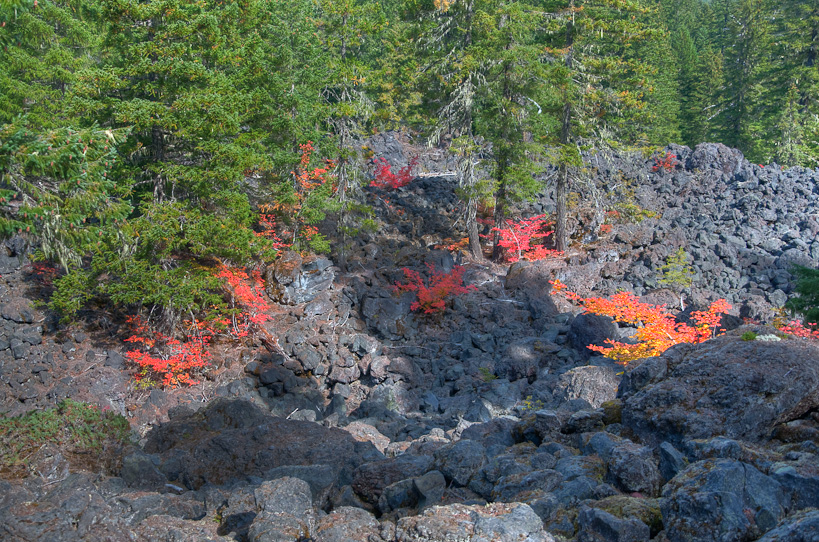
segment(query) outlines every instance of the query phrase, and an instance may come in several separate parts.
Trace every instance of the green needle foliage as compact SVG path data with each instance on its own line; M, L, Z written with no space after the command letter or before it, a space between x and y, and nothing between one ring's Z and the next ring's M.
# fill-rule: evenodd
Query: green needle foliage
M797 279L794 291L797 295L790 298L786 304L787 308L803 315L804 323L815 323L819 322L819 270L800 266L796 266L793 271Z

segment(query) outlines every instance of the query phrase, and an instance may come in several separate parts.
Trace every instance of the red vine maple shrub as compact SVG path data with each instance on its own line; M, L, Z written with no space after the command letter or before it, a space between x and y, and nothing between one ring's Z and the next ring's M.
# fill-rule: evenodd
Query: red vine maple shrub
M800 339L819 340L819 324L815 323L809 323L806 325L798 321L791 321L784 325L783 325L778 328L781 332L786 333Z
M639 342L635 344L628 344L607 339L608 346L587 345L590 350L596 351L624 366L636 360L657 356L675 344L684 343L701 343L717 334L722 316L732 308L724 299L720 299L711 304L707 311L693 311L692 318L697 325L693 326L676 321L673 315L667 311L665 305L657 306L641 302L632 292L621 292L607 299L598 297L584 298L573 292L566 290L566 286L557 280L549 282L553 286L552 294L558 294L579 305L588 313L608 316L620 323L639 327L632 338Z
M418 162L418 157L412 157L406 166L400 168L397 174L392 172L392 167L386 159L382 158L378 158L374 159L375 170L374 174L375 178L368 186L388 190L392 190L400 188L410 183L414 177L412 171Z
M498 243L503 249L504 260L511 263L517 262L521 260L536 261L560 255L562 252L546 248L541 242L553 232L545 230L550 223L544 213L537 216L516 221L506 220L504 228L493 227L492 231L499 231L499 239ZM536 246L532 246L533 242L537 242Z
M126 320L134 329L134 334L124 341L140 345L140 349L127 352L125 357L137 364L139 369L135 376L135 380L144 387L160 386L172 389L184 385L194 385L198 383L190 373L200 373L211 364L208 360L210 354L207 349L212 337L212 330L201 323L197 334L187 336L183 342L153 330L137 315Z
M231 298L231 305L234 311L231 316L229 329L231 334L237 338L248 336L252 326L258 326L270 320L269 305L263 296L264 292L263 282L259 270L254 269L250 276L243 270L223 267L216 276L226 281Z
M144 387L159 386L169 388L198 384L194 376L205 371L209 365L210 353L208 349L217 336L226 334L235 339L244 338L271 318L268 303L263 296L263 282L259 270L253 270L250 275L243 270L223 266L215 276L225 281L225 287L230 296L229 310L216 314L206 315L203 321L189 323L183 340L165 335L147 325L139 316L129 317L128 322L134 333L124 341L140 346L137 350L127 352L125 356L140 368L134 377Z
M258 223L260 231L254 233L256 236L268 239L272 242L272 248L279 250L288 249L292 247L292 243L286 242L280 238L280 232L283 229L277 225L277 221L275 215L270 213L273 207L266 204L260 206L260 213Z
M315 149L311 141L298 145L301 153L299 164L291 174L293 178L273 185L275 203L260 205L260 213L257 236L272 240L274 249L291 248L298 250L310 248L316 251L329 251L329 244L314 225L324 219L328 210L334 207L333 197L338 188L336 176L332 172L336 163L328 159L321 161L321 166L313 167Z
M436 270L432 264L426 263L429 271L429 281L424 281L418 272L406 268L402 268L407 282L403 284L397 281L393 287L394 291L406 291L416 293L417 299L411 306L412 311L421 311L425 314L434 314L444 312L448 298L477 290L474 285L464 286L463 281L464 267L455 265L450 273L444 273Z
M672 171L679 163L675 154L670 154L661 155L655 156L655 163L652 168L652 171L656 172L662 169L668 172Z

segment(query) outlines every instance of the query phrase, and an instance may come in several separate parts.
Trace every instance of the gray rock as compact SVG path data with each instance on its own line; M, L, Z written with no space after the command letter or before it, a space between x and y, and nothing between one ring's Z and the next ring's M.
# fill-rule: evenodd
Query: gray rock
M349 434L338 429L327 428L315 423L278 418L247 401L219 399L193 414L178 417L152 431L145 446L146 452L157 454L160 459L160 469L171 481L177 480L190 488L196 489L207 483L219 485L251 476L263 476L272 469L288 466L328 465L332 467L333 479L340 487L351 482L353 470L365 462L364 456L371 445L356 442Z
M658 448L659 458L659 470L664 480L669 481L689 464L684 455L671 444L667 442L662 442Z
M664 487L661 507L667 539L671 542L679 542L697 540L740 540L753 539L774 528L785 515L789 500L782 486L774 479L763 474L751 465L727 459L709 460L694 463L680 473Z
M604 412L597 410L592 411L588 410L582 410L571 415L571 416L561 429L562 432L567 434L578 433L583 433L601 430L604 425L603 420L604 416Z
M154 463L152 457L140 451L138 451L123 458L120 476L127 486L136 488L158 490L163 489L168 480L158 469Z
M711 437L721 435L735 439L758 441L767 439L777 424L796 419L812 409L819 408L819 348L804 341L788 341L773 343L758 341L743 341L735 336L723 336L661 356L670 362L667 374L657 373L654 382L627 396L623 402L622 423L646 441L655 445L662 441L679 442L685 439Z
M606 461L610 480L622 490L627 493L636 492L651 497L658 495L661 483L661 476L651 449L645 446L641 446L629 441L623 441L612 448Z
M486 461L486 450L481 443L470 440L461 440L452 444L446 445L435 452L435 467L449 480L457 486L466 486L470 480L480 469Z
M277 480L262 483L255 491L255 498L259 512L253 521L248 531L248 541L253 542L291 542L295 539L306 537L315 530L316 520L311 498L311 492L308 484L302 480L294 478L282 478Z
M331 491L335 486L335 469L329 465L314 464L312 465L290 465L273 468L266 472L264 476L265 479L274 480L287 477L300 479L307 483L311 492L312 501L316 506L321 508L325 506L329 500Z
M397 298L368 296L363 299L361 306L361 312L365 322L371 328L377 331L384 337L391 340L402 339L411 326L409 322L413 297L412 293L407 293Z
M513 381L524 378L533 381L537 376L539 369L547 362L547 358L550 354L554 354L559 350L558 346L541 338L526 338L513 341L495 362L495 374L499 377Z
M776 528L768 532L756 542L819 542L819 510L811 510L799 512L788 517Z
M402 518L396 525L396 542L439 542L443 540L460 540L478 542L554 542L554 538L543 530L542 521L528 505L517 503L506 504L492 503L487 505L469 506L458 504L427 509L422 515Z
M565 400L581 399L585 400L594 408L598 408L602 403L615 399L619 382L614 370L610 367L604 366L581 366L569 370L561 375L556 386L555 394Z
M279 257L274 264L267 269L266 276L267 292L271 298L280 303L293 305L310 302L318 295L332 286L335 277L331 260L318 256L303 258L296 252L287 252Z
M625 519L620 519L609 513L599 509L585 507L578 514L578 525L577 542L648 542L650 538L650 530L647 525L635 518Z
M594 355L600 355L586 348L590 345L605 346L606 339L616 340L621 337L616 325L610 317L586 313L582 313L576 317L569 327L568 338L569 342L581 355L582 359L587 359Z
M446 480L443 474L438 471L430 471L424 475L413 479L414 488L418 495L418 510L421 511L431 506L439 504L443 499L446 488Z
M381 528L379 523L372 514L360 508L345 506L334 509L317 520L315 530L311 535L315 542L347 542L378 541L382 540L380 534Z

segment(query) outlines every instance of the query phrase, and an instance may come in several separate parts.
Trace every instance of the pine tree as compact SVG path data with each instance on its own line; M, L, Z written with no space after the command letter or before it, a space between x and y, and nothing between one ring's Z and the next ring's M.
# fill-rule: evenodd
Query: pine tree
M819 91L819 71L817 65L819 50L819 2L787 1L777 3L774 13L776 22L774 52L775 57L774 80L776 87L776 108L779 112L776 124L780 137L776 147L776 161L786 165L801 165L813 167L819 163L819 101L816 96Z

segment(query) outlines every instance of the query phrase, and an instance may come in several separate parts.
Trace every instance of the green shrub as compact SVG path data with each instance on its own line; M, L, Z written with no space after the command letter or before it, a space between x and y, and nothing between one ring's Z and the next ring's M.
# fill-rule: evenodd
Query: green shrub
M748 331L744 333L743 333L741 337L742 341L752 341L756 339L758 334L752 331Z
M130 425L123 416L109 412L101 411L98 407L66 399L53 408L29 413L16 417L0 417L0 474L13 476L26 474L31 457L44 445L50 444L59 448L65 458L79 460L82 467L97 469L110 463L110 451L119 449L130 441Z
M819 322L819 269L815 269L802 266L795 266L792 272L796 277L796 283L794 289L795 296L787 301L786 306L789 310L802 314L804 318L804 323L813 322Z

